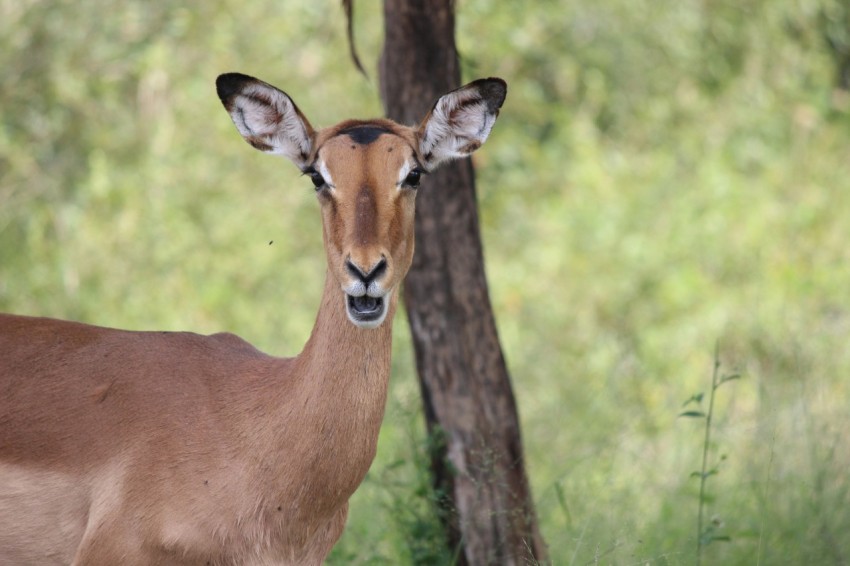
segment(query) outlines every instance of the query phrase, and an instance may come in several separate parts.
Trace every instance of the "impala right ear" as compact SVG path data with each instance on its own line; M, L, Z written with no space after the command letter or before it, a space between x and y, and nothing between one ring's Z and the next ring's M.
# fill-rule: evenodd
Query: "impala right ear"
M430 170L447 160L468 156L482 145L487 138L503 104L507 93L507 86L504 80L497 78L486 78L477 80L442 96L420 125L417 134L419 142L419 151L425 167Z
M308 166L313 147L314 131L310 124L287 94L273 86L250 76L237 73L227 73L219 76L216 81L217 94L238 130L245 140L255 148L267 153L286 156L302 170Z

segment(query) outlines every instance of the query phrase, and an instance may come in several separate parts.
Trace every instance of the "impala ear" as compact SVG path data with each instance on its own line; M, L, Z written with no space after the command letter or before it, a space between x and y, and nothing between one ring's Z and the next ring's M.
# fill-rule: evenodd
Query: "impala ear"
M308 161L313 148L314 132L313 128L288 95L282 91L258 79L237 73L227 73L219 76L216 81L217 93L239 132L247 142L257 149L267 153L286 156L302 170L309 165Z
M418 129L419 151L426 168L431 169L447 160L468 156L482 145L487 138L506 97L507 85L501 78L488 78L474 81L441 97L420 125Z

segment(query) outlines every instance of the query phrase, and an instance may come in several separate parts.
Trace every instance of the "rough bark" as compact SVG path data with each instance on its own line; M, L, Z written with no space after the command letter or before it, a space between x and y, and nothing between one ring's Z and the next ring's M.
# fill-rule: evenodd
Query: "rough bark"
M525 564L545 560L545 547L539 533L524 465L519 423L508 371L503 357L488 294L479 229L473 167L468 158L443 167L423 181L417 198L416 253L403 293L413 340L428 430L433 440L432 467L435 489L445 495L443 517L451 547L458 550L458 564ZM385 0L385 42L380 63L381 94L388 118L411 125L422 119L439 96L460 85L459 61L454 40L454 2L450 0Z

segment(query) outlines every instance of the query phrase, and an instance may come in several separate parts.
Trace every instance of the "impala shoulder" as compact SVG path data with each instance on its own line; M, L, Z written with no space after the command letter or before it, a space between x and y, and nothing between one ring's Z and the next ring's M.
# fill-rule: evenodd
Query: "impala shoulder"
M156 346L164 351L183 352L188 357L214 357L231 355L240 357L245 356L262 356L266 355L250 343L237 335L227 332L223 332L207 335L191 332L177 332L161 331L159 332L144 332L139 334L152 341Z
M246 340L230 332L220 332L208 336L207 338L213 343L223 348L225 348L252 353L263 354L259 350Z

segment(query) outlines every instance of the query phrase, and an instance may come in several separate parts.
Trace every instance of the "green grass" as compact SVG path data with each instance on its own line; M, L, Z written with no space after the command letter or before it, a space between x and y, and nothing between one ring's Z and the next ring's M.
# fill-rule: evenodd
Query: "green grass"
M493 302L520 409L528 467L541 525L554 564L694 564L698 501L707 524L719 524L731 540L702 548L703 564L842 564L850 560L850 443L847 439L850 359L850 247L847 243L850 202L850 95L833 89L834 68L817 14L850 9L840 0L717 2L711 3L624 1L519 3L473 0L459 3L458 38L466 78L500 75L509 81L509 97L491 137L476 157L485 254ZM298 352L313 322L324 272L318 211L309 185L288 163L256 153L239 139L214 94L215 74L233 70L256 74L284 88L316 124L381 113L375 81L365 82L347 60L341 9L310 2L245 6L222 0L199 7L99 0L72 7L50 2L3 5L0 12L0 309L124 327L236 332L266 351L285 356ZM406 321L399 313L389 402L376 462L352 501L348 528L331 557L332 564L445 564L452 558L444 547L425 465L427 447ZM721 367L747 376L717 394L709 454L725 457L702 497L694 477L704 451L702 422L677 417L683 400L704 389L718 343ZM378 5L359 3L357 37L363 62L375 61L381 45Z

